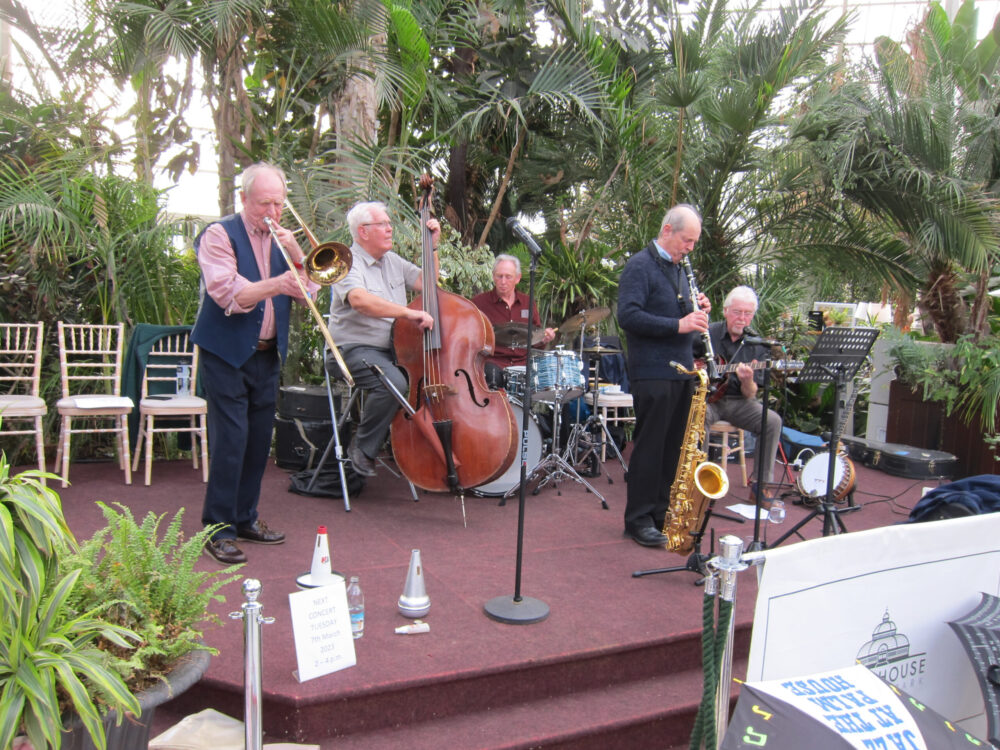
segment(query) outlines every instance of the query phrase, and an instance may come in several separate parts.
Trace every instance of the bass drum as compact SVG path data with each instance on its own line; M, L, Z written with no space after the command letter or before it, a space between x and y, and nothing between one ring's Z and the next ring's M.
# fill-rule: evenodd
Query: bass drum
M830 453L823 451L815 454L806 461L797 479L798 489L803 496L821 499L826 497L828 473L829 469ZM847 456L842 453L837 453L834 460L834 470L832 499L836 502L843 500L855 487L856 478L853 464Z
M473 494L481 496L503 496L514 487L519 486L521 465L519 450L510 467L497 478L490 482L475 487L470 490ZM540 429L535 414L529 414L527 448L526 459L529 472L541 459L543 450L543 441ZM519 435L522 428L523 407L519 399L508 397L510 405L514 413Z

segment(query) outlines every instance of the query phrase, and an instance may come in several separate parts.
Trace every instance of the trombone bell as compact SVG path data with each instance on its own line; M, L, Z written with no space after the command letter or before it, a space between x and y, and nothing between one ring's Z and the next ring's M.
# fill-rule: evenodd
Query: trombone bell
M308 278L315 283L324 286L332 285L346 276L352 266L352 254L349 247L342 243L331 241L316 245L306 257L303 262Z

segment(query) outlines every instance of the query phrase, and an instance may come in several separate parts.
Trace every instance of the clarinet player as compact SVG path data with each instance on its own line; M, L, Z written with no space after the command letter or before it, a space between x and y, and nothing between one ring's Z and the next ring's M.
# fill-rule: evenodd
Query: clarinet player
M697 296L700 309L692 310L691 289L681 262L693 249L701 234L701 219L697 210L689 204L679 204L667 210L656 238L628 260L621 275L619 285L618 320L626 335L628 369L636 419L633 448L630 459L624 525L624 535L644 546L666 546L668 539L661 531L670 500L669 495L684 437L694 381L671 366L671 361L693 370L693 346L695 341L708 331L710 303L704 295Z

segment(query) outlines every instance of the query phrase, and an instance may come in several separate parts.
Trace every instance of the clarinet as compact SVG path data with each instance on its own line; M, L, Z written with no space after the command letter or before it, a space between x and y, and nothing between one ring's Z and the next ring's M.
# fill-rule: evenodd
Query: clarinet
M704 343L706 355L706 369L709 381L713 383L719 380L720 378L709 332L706 331L701 334ZM687 256L684 256L681 261L688 280L693 310L696 311L700 309L698 298L700 293L698 288L693 270Z

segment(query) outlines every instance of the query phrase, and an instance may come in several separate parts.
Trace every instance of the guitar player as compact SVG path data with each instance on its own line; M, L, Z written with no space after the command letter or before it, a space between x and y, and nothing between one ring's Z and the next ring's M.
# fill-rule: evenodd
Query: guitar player
M706 411L706 428L721 419L752 433L759 434L761 422L761 405L757 398L759 385L763 384L763 369L750 367L756 362L762 362L769 358L770 348L762 342L751 340L759 337L749 328L758 307L758 300L754 290L747 286L736 286L726 297L723 304L723 320L709 324L709 332L714 352L722 364L735 365L735 372L730 372L708 400ZM763 456L757 450L756 473L758 482L763 470L764 484L762 499L769 500L773 496L765 489L772 482L776 451L782 428L782 418L773 410L767 409L767 455Z

